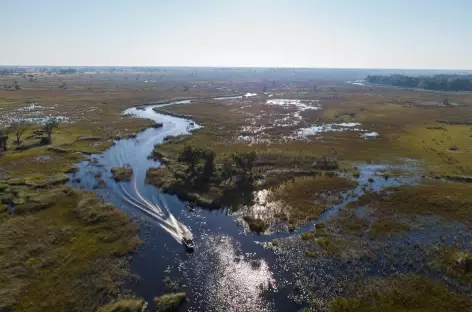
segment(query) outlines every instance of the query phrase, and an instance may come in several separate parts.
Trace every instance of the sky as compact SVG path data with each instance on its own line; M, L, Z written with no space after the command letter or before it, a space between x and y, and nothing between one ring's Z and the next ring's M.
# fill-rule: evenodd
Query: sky
M204 66L297 67L373 68L472 69L472 0L213 0L14 0L2 2L0 12L0 65L110 66Z

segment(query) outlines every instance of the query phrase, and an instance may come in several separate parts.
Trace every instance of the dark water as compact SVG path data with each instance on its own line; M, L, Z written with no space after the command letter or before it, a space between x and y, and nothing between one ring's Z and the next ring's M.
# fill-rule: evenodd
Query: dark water
M294 302L304 302L308 297L329 300L355 284L353 280L372 275L384 276L399 273L414 272L419 273L429 271L426 260L416 247L416 243L435 242L460 230L465 233L461 236L464 242L470 241L471 233L459 225L441 229L435 220L431 226L434 232L412 231L408 236L377 243L372 247L379 256L375 259L366 259L347 261L340 258L324 257L309 259L304 256L304 249L298 235L312 228L314 222L294 232L284 232L261 236L247 232L239 225L235 216L227 215L224 210L209 211L197 208L192 211L188 210L185 202L171 195L163 193L157 188L144 182L147 168L160 166L159 162L148 159L155 145L162 143L164 138L169 135L186 134L199 127L190 120L156 113L152 107L186 103L190 101L182 101L128 109L125 113L163 123L163 128L151 128L139 133L136 138L117 141L115 145L102 154L90 156L89 160L79 164L80 171L70 177L81 179L79 183L71 182L74 186L94 191L105 200L124 210L140 222L140 236L144 243L131 262L131 272L140 276L140 280L131 280L127 286L137 295L149 302L156 296L164 292L163 276L167 276L180 281L190 300L180 311L296 311L303 307ZM365 189L380 190L389 186L417 183L418 179L415 173L405 178L384 179L378 172L388 167L379 165L360 165L359 186L352 192L344 195L342 204L334 206L323 214L320 220L335 216L346 204L362 195ZM132 181L116 183L109 174L112 166L131 166L134 171ZM187 253L181 243L183 233L192 233L196 246L194 253ZM285 242L285 249L281 250L265 248L263 243L281 237ZM415 161L405 160L405 170L415 169ZM99 175L105 181L106 188L95 188Z

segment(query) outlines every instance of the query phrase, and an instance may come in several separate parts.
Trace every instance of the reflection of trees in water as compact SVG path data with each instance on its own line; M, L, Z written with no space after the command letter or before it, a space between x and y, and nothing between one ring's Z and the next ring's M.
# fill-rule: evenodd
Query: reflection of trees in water
M249 206L254 204L254 198L253 193L255 189L254 184L254 179L251 177L250 179L244 178L239 180L235 183L234 187L228 188L224 190L222 195L219 200L220 206L228 207L229 209L233 211L237 210L240 205Z

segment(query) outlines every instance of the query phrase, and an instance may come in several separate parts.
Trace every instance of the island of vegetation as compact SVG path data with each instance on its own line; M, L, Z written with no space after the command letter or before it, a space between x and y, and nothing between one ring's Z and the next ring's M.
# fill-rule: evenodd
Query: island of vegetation
M120 181L127 181L131 180L133 174L133 170L131 167L127 166L128 167L115 167L111 168L111 172L113 177L115 181L119 182Z

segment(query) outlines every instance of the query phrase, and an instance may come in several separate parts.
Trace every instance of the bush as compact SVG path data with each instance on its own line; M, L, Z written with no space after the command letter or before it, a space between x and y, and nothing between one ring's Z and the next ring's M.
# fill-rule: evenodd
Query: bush
M51 139L47 137L41 137L40 140L40 145L47 145L51 144Z
M322 170L335 170L339 168L337 161L330 159L326 156L323 156L322 158L318 160L313 164L313 168L315 169Z

